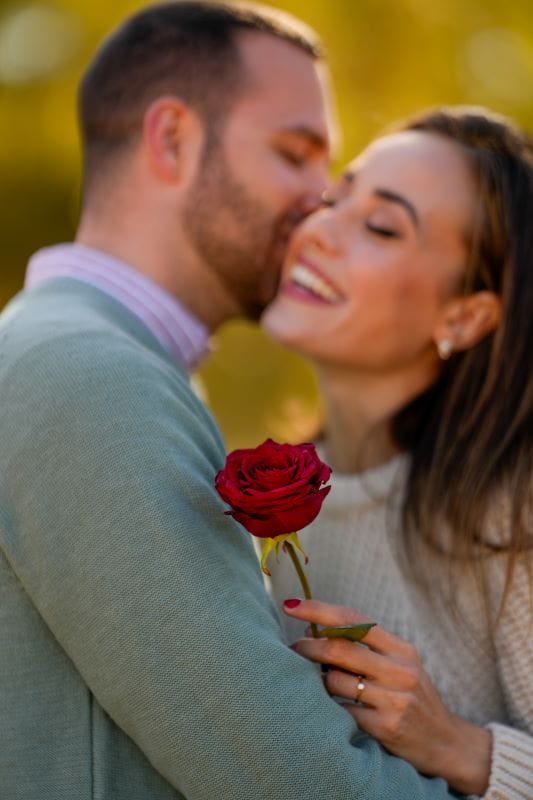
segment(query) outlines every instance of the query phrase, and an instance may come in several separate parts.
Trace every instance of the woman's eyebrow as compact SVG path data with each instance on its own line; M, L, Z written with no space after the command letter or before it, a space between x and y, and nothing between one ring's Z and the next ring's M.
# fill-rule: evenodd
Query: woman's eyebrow
M412 220L414 225L418 230L420 227L420 221L419 216L414 205L406 198L404 196L390 190L378 188L373 192L376 196L386 201L398 204L405 208Z
M349 186L354 183L356 177L356 173L353 168L342 173L340 177L340 183Z
M378 188L374 190L374 195L386 201L401 205L408 213L411 218L416 229L420 231L420 217L413 203L401 194L386 188ZM357 170L353 168L343 173L341 177L341 188L347 189L354 184L357 178Z

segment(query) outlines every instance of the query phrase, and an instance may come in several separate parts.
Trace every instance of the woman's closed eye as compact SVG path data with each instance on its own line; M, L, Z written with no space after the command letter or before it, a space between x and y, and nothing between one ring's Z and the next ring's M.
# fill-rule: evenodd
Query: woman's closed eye
M388 226L382 225L378 225L374 223L370 222L365 223L367 229L372 233L386 238L399 238L402 236L398 230Z

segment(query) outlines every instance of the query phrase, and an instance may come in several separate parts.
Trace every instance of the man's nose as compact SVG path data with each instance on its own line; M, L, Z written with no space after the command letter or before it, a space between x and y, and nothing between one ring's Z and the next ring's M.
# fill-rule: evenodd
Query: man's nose
M306 216L316 210L323 205L323 199L333 185L333 182L328 169L317 171L316 177L302 201L302 210Z

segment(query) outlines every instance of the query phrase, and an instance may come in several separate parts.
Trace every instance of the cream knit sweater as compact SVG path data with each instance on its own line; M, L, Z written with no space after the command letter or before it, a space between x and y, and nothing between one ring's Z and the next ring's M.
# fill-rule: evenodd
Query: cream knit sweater
M518 566L504 614L496 630L490 632L481 595L470 576L462 573L454 593L460 613L460 620L454 619L440 593L430 599L402 571L398 563L398 536L394 534L407 464L406 457L398 457L385 465L360 475L335 475L332 481L332 489L317 520L301 534L301 543L311 559L306 570L316 599L354 607L416 646L428 672L449 709L474 723L489 727L493 736L492 766L489 787L483 800L533 800L533 618L524 563ZM271 563L273 593L280 604L284 598L303 596L289 559L280 555L279 564ZM503 561L500 555L490 561L490 586L495 590L491 601L497 606L503 582ZM426 563L432 586L439 586L445 593L446 579L442 564L429 554ZM290 641L303 635L303 624L287 619L286 630ZM493 517L489 535L504 535Z

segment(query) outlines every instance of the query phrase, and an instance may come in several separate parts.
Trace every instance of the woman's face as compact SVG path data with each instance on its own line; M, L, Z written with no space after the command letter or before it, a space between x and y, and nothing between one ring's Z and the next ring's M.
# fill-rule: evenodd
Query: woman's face
M468 238L474 218L475 186L461 148L445 138L423 132L405 131L378 139L352 163L332 194L333 204L311 215L294 234L286 258L279 293L263 317L264 327L273 337L317 361L374 371L395 370L418 360L436 362L434 338L448 300L458 291L467 260Z

